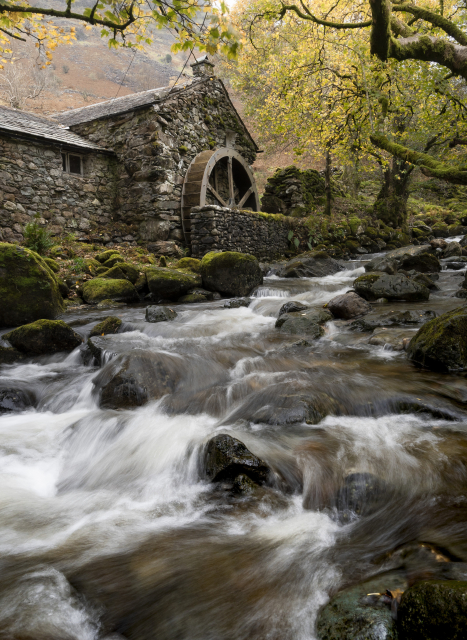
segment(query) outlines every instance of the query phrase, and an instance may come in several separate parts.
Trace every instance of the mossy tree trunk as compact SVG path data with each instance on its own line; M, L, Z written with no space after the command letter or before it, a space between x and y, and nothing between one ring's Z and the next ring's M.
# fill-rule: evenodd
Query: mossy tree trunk
M407 218L407 214L408 186L413 167L404 161L393 157L389 166L384 173L384 179L382 187L378 195L374 205L374 212L375 216L386 224L395 228L403 226L406 222Z
M325 214L329 216L331 215L332 199L331 176L331 157L329 149L327 149L325 159L326 157L325 172L325 193L326 199L325 210Z

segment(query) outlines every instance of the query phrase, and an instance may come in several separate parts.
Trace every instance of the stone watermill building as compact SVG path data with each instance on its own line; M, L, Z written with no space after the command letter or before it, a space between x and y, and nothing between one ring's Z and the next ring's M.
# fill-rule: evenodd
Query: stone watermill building
M76 231L81 235L112 234L112 225L120 225L120 241L142 242L160 253L170 253L175 244L190 247L192 243L191 209L205 205L216 205L225 209L259 211L260 204L250 165L254 162L258 150L256 144L233 105L222 81L214 76L212 63L204 56L193 67L194 77L182 85L146 91L58 114L51 120L0 106L0 234L5 241L21 241L23 227L37 211L55 234ZM203 230L198 217L196 253L203 253L216 243L216 230L212 226L201 247ZM231 237L231 229L224 232Z

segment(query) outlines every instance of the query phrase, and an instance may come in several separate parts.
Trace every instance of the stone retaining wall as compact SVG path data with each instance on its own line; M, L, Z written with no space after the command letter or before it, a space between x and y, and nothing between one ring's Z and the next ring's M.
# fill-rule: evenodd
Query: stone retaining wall
M270 258L282 255L289 250L288 235L292 221L281 215L272 215L248 211L236 210L210 205L202 207L194 207L191 212L191 231L192 257L200 258L210 251L215 250L246 252L260 258Z

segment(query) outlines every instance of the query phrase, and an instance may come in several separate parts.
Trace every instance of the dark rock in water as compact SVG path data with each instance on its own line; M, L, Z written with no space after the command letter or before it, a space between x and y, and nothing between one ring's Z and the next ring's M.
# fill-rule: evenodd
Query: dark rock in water
M449 242L443 251L443 258L450 258L460 256L462 256L462 249L461 245L457 242Z
M142 406L149 401L158 399L169 393L173 392L181 378L182 362L179 358L167 354L148 352L141 349L134 349L130 352L121 354L109 362L93 379L94 393L99 394L99 404L101 408L126 409Z
M187 294L189 290L201 285L201 276L194 273L183 272L178 270L160 267L151 267L146 270L146 277L150 293L157 299L161 299L176 300L182 296Z
M262 484L266 482L270 474L270 470L267 464L250 452L242 442L231 436L226 434L214 436L208 443L205 450L204 470L207 478L210 482L229 481L235 481L238 476L243 474L258 484Z
M224 252L211 252L205 255L201 261L200 271L202 276L203 286L207 289L218 292L225 296L240 297L246 296L256 287L263 283L263 276L257 259L253 256L248 254L230 251Z
M368 273L356 279L353 284L357 294L369 301L381 298L386 298L390 300L417 301L425 301L429 299L429 290L424 286L412 280L401 274L394 275L390 275L379 273Z
M26 356L18 350L13 348L3 347L0 346L0 365L7 364L12 364L16 362L25 358Z
M254 482L245 474L240 474L235 478L233 486L233 492L242 495L250 494L256 491L258 485Z
M288 313L282 315L276 320L275 327L280 328L281 332L290 335L305 334L312 339L320 338L325 332L321 325L328 321L333 319L332 315L328 310L322 309L310 309L309 307L308 311Z
M175 319L178 314L174 310L169 307L165 306L159 306L153 305L146 308L145 318L146 322L155 323L163 321L170 321Z
M64 351L71 351L80 346L83 341L82 337L63 321L57 320L37 320L37 321L17 328L3 336L4 339L9 341L13 347L24 353L35 355L49 354Z
M198 295L203 296L207 300L213 300L214 298L214 292L198 287L192 289L188 291L188 295Z
M89 335L89 337L106 335L109 334L114 334L118 333L120 329L123 321L119 318L111 316L108 316L100 322L94 326Z
M411 310L405 311L393 311L380 314L373 313L361 318L354 320L349 326L351 330L372 331L377 328L385 327L424 324L436 317L435 312L428 310L421 310L419 311Z
M365 265L366 272L373 272L386 271L388 265L395 266L398 271L402 269L408 271L413 270L424 273L433 272L439 272L441 268L439 261L430 245L420 245L418 246L408 246L399 248L389 252L384 256L380 258L375 258Z
M401 640L465 640L467 636L467 582L452 580L428 580L418 582L403 593L398 612L398 622Z
M466 265L464 262L461 262L457 261L455 262L445 262L444 264L446 268L446 269L459 271L460 270L465 269Z
M397 273L399 264L397 260L386 257L376 258L365 265L366 271L372 271L383 272L388 274L393 275Z
M313 252L305 253L289 261L279 272L279 276L288 278L293 277L322 277L335 274L345 268L332 258L324 251L315 251Z
M423 285L429 289L432 290L439 290L439 287L424 273L418 273L410 279L414 280L413 281Z
M179 303L189 304L196 303L206 302L208 300L207 297L201 294L187 294L187 295L180 297L178 300Z
M444 239L440 238L437 238L430 241L430 245L433 249L437 249L444 250L448 244Z
M453 295L458 298L463 299L467 298L467 289L461 288Z
M319 613L317 623L317 629L319 640L398 640L397 625L391 610L393 597L386 592L403 591L407 585L403 573L391 572L375 577L370 580L346 589L337 594Z
M415 363L433 370L444 371L458 371L467 369L467 307L463 306L448 312L426 323L417 333L411 341L407 351L407 357Z
M247 307L251 304L251 299L249 298L234 298L225 301L223 306L225 307L223 308L228 308L232 309L233 308Z
M309 306L297 301L290 301L281 306L279 312L278 317L282 316L283 314L296 312L300 312L309 309Z
M246 415L248 420L254 423L263 423L273 425L283 425L300 423L317 424L328 415L339 415L345 412L343 406L334 398L323 392L316 392L308 395L297 393L286 394L274 388L257 393L252 404L250 413L248 405L242 407L241 412L242 417Z
M346 477L342 486L338 492L336 498L336 505L339 512L340 519L344 521L350 520L354 515L361 516L370 515L382 507L385 502L387 495L387 487L386 483L377 477L370 473L353 473Z
M364 299L354 292L348 292L348 293L334 297L327 304L326 308L332 313L334 317L345 320L368 314L372 309L371 305Z
M37 401L34 393L28 388L26 383L20 381L10 380L5 380L0 382L0 414L14 412L19 412L35 406Z
M374 330L373 334L369 340L369 344L376 346L382 346L397 351L403 351L410 341L413 336L413 332L407 328L403 329L389 328L382 327Z

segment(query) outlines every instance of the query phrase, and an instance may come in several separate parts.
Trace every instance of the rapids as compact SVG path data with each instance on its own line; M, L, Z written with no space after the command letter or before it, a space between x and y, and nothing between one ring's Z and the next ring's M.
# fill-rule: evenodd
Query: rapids
M0 381L21 381L39 398L35 409L0 416L0 637L22 640L99 640L115 633L138 640L313 640L318 609L339 589L390 568L389 553L411 541L428 542L467 562L467 388L464 375L452 376L418 370L405 360L405 352L367 342L371 334L351 331L343 320L327 324L325 337L309 346L294 345L298 337L283 335L273 327L281 304L290 299L321 306L336 294L348 291L366 260L346 263L346 270L325 278L283 279L271 274L255 292L249 308L223 309L223 301L176 306L178 317L174 322L146 324L142 304L115 310L78 309L63 318L84 337L106 315L119 315L127 332L109 337L104 363L113 358L113 350L138 348L170 354L183 379L174 393L132 411L100 409L91 382L98 371L80 349L70 354L36 358L0 369ZM236 497L199 479L204 444L216 433L233 434L274 470L275 481L250 497ZM373 473L389 486L384 505L370 514L341 521L333 497L347 475L356 471ZM453 297L465 272L444 270L428 302L383 305L379 311L422 309L441 313L465 303ZM331 398L334 411L313 425L297 419L296 397ZM409 338L419 327L406 327Z

